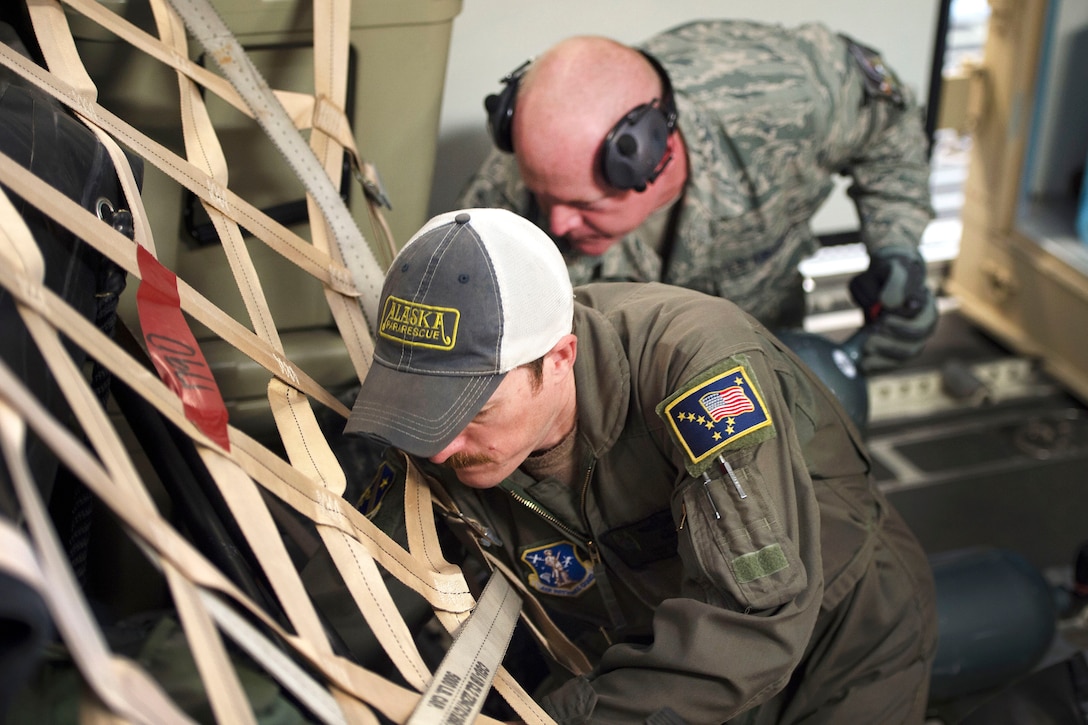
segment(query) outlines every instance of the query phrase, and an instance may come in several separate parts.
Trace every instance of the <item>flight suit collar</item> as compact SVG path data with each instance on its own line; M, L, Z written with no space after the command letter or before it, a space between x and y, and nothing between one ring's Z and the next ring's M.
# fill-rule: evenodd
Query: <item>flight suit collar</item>
M577 302L577 288L575 292L574 332L578 339L577 359L574 366L579 434L593 458L599 458L615 444L623 430L630 402L630 367L619 337L602 314Z

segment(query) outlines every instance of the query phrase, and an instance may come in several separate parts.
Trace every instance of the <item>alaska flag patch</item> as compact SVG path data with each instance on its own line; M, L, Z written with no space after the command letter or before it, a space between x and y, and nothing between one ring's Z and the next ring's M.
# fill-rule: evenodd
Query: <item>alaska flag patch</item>
M692 475L699 475L711 465L715 457L724 451L753 445L774 436L773 422L746 365L735 358L698 377L657 406L657 413L665 422L669 431L688 458L686 467Z
M372 519L379 509L385 496L389 491L396 479L396 473L388 462L383 461L375 475L370 485L363 493L356 504L356 508L367 518Z

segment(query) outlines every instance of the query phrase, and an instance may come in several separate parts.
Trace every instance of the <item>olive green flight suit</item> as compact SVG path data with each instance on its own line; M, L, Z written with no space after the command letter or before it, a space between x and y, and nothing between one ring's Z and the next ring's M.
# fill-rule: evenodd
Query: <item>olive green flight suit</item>
M569 679L542 701L559 723L637 723L666 707L688 723L922 723L936 639L936 616L932 577L921 547L871 480L871 462L858 433L832 394L760 324L727 300L665 285L614 283L576 287L575 328L579 349L575 366L582 477L573 487L550 479L535 481L519 470L496 489L474 490L459 484L450 471L423 461L422 470L439 478L465 514L492 529L503 545L492 550L517 572L596 665L591 675Z

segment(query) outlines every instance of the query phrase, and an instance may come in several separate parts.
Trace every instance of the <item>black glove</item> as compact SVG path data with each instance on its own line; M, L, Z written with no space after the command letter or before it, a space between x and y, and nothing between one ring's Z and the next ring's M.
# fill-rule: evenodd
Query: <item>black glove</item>
M862 371L869 373L890 369L919 354L936 327L938 316L935 297L926 285L926 269L924 260L916 249L904 247L881 248L871 254L869 269L851 279L849 286L852 297L864 312L866 326L871 330L862 348L860 364Z

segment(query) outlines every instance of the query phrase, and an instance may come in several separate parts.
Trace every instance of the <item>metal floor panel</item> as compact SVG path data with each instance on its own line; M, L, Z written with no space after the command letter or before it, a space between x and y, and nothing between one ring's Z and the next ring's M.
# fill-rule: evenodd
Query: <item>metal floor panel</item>
M1050 406L1034 404L1003 411L988 411L957 421L920 422L905 429L872 436L869 442L876 461L878 483L915 532L929 554L973 546L994 546L1017 551L1039 568L1068 565L1081 542L1088 539L1088 420L1081 410L1056 401Z
M942 316L939 331L922 356L895 373L869 379L873 417L866 436L875 462L876 481L914 530L929 554L971 546L996 546L1016 550L1041 569L1069 565L1079 544L1088 539L1088 409L1045 376L1032 361L1011 354L954 313ZM963 398L949 394L949 367L961 374L968 370L982 387L980 393Z
M868 380L873 416L867 432L877 482L930 555L978 547L992 547L1017 552L1041 571L1053 588L1057 608L1062 611L1062 594L1071 588L1073 565L1078 550L1088 538L1088 409L1042 373L1034 361L1015 356L953 313L943 314L937 333L921 357L893 373ZM1071 720L1044 716L1044 709L1065 702L1051 693L1028 691L1013 682L994 691L980 692L944 703L931 713L926 725L1064 725ZM1088 611L1061 616L1054 640L1046 654L1020 682L1035 682L1088 648ZM969 387L949 385L950 374L972 376L981 387L972 395Z

